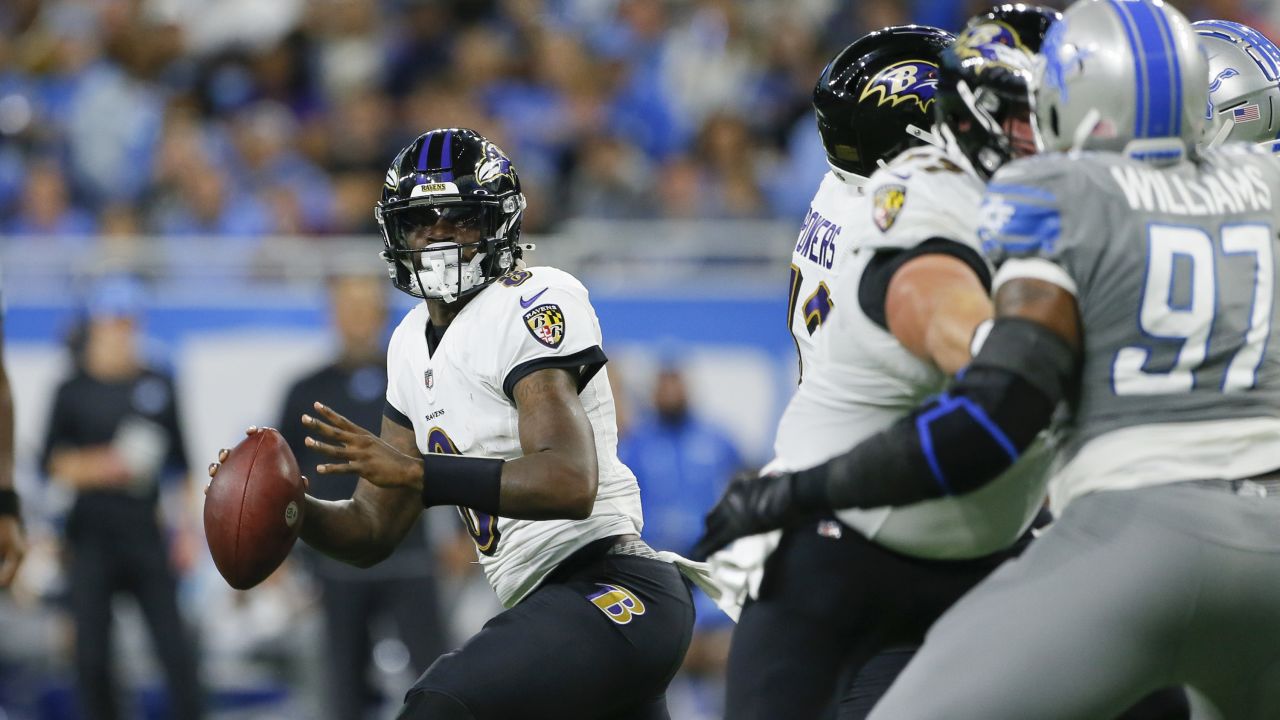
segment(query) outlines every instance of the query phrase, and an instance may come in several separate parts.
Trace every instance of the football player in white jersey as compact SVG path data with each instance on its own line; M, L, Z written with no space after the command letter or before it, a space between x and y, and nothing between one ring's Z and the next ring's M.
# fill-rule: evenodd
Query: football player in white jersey
M873 33L848 46L825 70L814 93L818 125L832 168L815 197L793 255L789 319L801 358L802 381L782 417L768 473L809 467L844 451L851 443L892 424L925 397L940 391L949 375L967 363L974 330L992 314L988 293L991 275L975 234L983 180L1004 159L1032 149L1024 75L989 56L1007 51L1026 62L1057 13L1019 5L976 18L959 43L972 70L963 78L1001 113L991 130L963 105L947 107L949 150L924 144L939 83L938 58L955 38L938 29L908 26ZM860 717L886 688L910 652L890 653L867 665L869 659L885 650L916 647L935 618L1004 560L1043 502L1042 486L1011 479L966 502L890 511L828 513L804 518L779 536L754 537L712 558L719 576L739 594L754 590L741 615L730 654L727 717L735 718L824 717L839 702L840 717ZM970 156L977 133L995 133L1004 141L1001 158ZM713 550L731 537L716 536L714 523L702 550ZM722 504L737 502L733 487L756 485L754 479L735 480ZM752 589L761 559L768 552L758 589Z
M407 314L390 340L385 414L380 439L321 405L303 421L315 434L307 444L336 458L318 472L354 472L362 478L351 501L331 503L308 497L302 539L332 557L366 567L389 554L425 507L455 504L476 545L479 561L506 609L460 649L438 658L409 692L400 719L466 720L496 718L667 718L665 687L681 664L693 627L691 594L679 571L640 541L641 509L636 478L616 457L616 423L599 326L585 288L568 273L549 267L523 267L519 234L525 200L512 162L497 146L470 129L439 129L424 134L399 153L388 172L377 211L394 286L424 301Z

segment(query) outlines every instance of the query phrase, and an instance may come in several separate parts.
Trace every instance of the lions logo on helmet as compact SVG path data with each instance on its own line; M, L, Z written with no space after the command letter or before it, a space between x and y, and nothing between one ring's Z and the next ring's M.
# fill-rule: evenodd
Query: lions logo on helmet
M1067 101L1067 81L1082 70L1084 61L1091 52L1076 45L1063 40L1067 23L1058 23L1053 26L1046 35L1042 50L1044 61L1043 82L1057 90L1063 99Z
M900 61L889 66L876 75L863 90L859 98L861 102L873 97L877 99L876 106L888 104L892 107L908 102L915 101L922 112L926 112L933 101L936 90L938 77L938 67L935 63L916 59Z
M1239 71L1234 68L1228 67L1217 74L1209 86L1210 93L1217 92L1221 87L1223 81L1240 75Z

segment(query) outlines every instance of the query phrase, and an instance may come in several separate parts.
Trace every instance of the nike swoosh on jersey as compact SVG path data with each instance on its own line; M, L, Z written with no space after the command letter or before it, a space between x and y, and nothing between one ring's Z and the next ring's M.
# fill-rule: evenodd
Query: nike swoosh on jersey
M526 309L530 307L541 295L545 293L548 288L544 288L526 301L522 296L520 299L520 304L522 308Z

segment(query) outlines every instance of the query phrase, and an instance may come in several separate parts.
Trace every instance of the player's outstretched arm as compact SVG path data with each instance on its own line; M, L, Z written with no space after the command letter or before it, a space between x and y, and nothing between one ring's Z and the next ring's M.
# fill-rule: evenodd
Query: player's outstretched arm
M818 510L906 505L944 496L975 491L1007 469L1049 423L1056 407L1074 382L1079 362L1080 335L1078 310L1074 296L1050 282L1015 278L1001 287L996 298L996 320L980 352L950 390L847 452L811 469L750 480L735 479L706 518L706 531L695 550L695 556L707 556L737 538L774 529Z
M387 514L416 496L415 511L438 505L456 505L503 517L532 520L588 518L593 508L598 484L598 469L593 430L578 395L577 381L569 371L556 367L531 372L516 384L512 393L518 409L519 434L523 456L509 461L436 453L418 456L411 432L384 418L382 439L376 438L328 408L317 404L318 417L304 416L304 426L332 443L309 437L306 444L342 462L317 466L320 473L357 473L362 479L352 504L360 501L362 488L368 496L365 513ZM374 487L397 491L392 500L374 492ZM321 513L339 512L334 503L321 504ZM305 524L301 537L314 545Z
M1076 379L1081 341L1076 298L1055 284L1037 279L1012 279L999 288L996 298L996 320L982 348L950 389L885 430L821 466L796 473L795 487L799 502L835 508L896 506L977 490L1009 468L1050 422L1054 411ZM880 469L895 468L891 474Z
M970 266L954 256L937 253L931 253L911 259L894 272L885 295L885 315L888 329L902 345L915 355L934 364L949 375L953 375L971 361L970 346L976 327L992 317L993 310L988 291Z
M344 501L323 501L308 495L300 537L311 546L332 557L357 566L368 567L388 557L412 526L423 508L413 490L387 482L387 474L406 468L411 472L418 472L418 452L413 431L386 418L382 420L380 436L374 436L325 406L316 403L316 411L332 423L344 425L346 464L329 464L318 466L317 471L324 473L354 472L361 476L352 498ZM316 431L325 424L308 415L302 420L309 430ZM313 438L307 438L308 444L323 450L327 447Z

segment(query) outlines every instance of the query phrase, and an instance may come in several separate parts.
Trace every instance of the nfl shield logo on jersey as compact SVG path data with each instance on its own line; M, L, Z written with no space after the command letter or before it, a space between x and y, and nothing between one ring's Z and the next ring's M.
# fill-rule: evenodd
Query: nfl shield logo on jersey
M906 187L897 184L884 186L876 190L873 199L873 218L876 225L882 232L887 232L894 223L905 202Z
M534 308L523 315L526 326L535 339L547 347L554 348L558 347L563 339L565 324L563 311L555 304L545 304Z
M426 389L430 390L433 389L434 383L434 374L433 369L427 369L424 373L424 382Z

